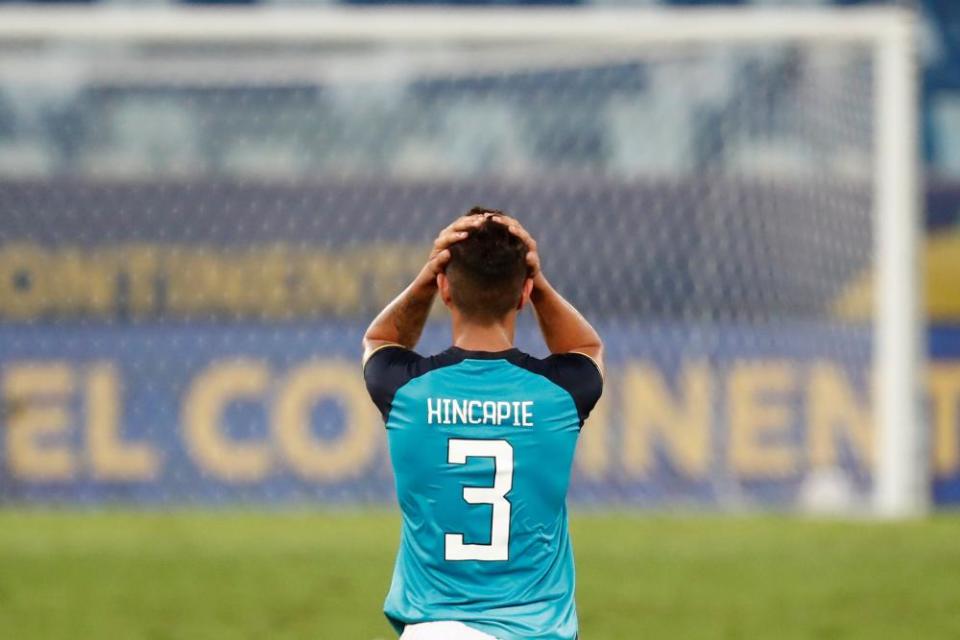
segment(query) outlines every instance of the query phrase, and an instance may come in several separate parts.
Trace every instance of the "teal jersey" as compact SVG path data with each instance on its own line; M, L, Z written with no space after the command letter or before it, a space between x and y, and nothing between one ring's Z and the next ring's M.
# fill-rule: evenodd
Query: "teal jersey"
M436 621L458 621L502 640L574 640L577 636L574 559L568 531L566 497L580 427L601 395L602 379L595 362L582 354L560 354L539 360L515 349L502 352L473 352L455 348L427 358L400 347L386 347L373 354L364 369L367 388L384 417L402 520L400 547L384 612L399 633L408 624Z

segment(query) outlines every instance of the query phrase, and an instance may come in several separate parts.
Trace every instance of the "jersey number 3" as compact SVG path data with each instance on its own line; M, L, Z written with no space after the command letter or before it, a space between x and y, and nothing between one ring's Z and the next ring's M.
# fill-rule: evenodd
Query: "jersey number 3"
M465 544L463 534L445 534L445 560L505 561L509 559L509 545L511 504L505 497L512 490L514 462L513 448L506 440L486 440L452 439L449 441L448 462L454 464L465 464L468 458L493 458L495 463L494 483L492 487L464 487L463 498L469 504L492 504L492 522L490 544Z

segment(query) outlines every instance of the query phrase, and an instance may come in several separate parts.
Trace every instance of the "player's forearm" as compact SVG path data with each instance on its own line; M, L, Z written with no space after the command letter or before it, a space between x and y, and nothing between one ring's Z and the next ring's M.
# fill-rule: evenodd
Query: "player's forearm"
M602 354L602 342L600 336L583 316L551 286L541 272L535 279L531 299L544 340L551 353L582 352L599 361Z
M428 261L411 284L376 317L367 330L363 338L364 354L364 362L377 349L388 344L396 344L410 349L414 348L419 340L437 292L437 279L450 257L449 247L467 237L469 230L476 228L484 219L478 216L463 216L442 230L435 240Z
M418 342L437 293L436 279L426 267L410 285L381 311L368 328L364 336L363 343L365 350L369 351L385 343L397 344L412 349Z

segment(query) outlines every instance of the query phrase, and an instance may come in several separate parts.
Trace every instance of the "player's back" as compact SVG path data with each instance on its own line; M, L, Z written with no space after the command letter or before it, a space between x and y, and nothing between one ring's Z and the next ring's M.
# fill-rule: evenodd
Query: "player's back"
M577 353L536 359L515 349L502 352L472 352L454 348L427 359L400 347L389 347L374 354L367 362L365 375L370 392L384 415L403 520L400 549L385 611L398 630L406 624L440 620L460 621L503 640L526 638L572 640L577 635L573 556L568 534L565 500L577 438L583 421L599 397L603 381L591 359Z

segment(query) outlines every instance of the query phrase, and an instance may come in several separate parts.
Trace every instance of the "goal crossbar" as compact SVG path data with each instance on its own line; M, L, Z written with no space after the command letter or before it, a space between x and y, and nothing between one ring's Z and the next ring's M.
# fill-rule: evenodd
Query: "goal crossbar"
M405 42L428 40L491 42L516 40L644 43L745 42L793 41L871 42L908 35L912 14L897 8L842 9L649 9L607 9L447 8L440 10L425 8L389 8L372 10L361 8L118 8L108 6L63 8L41 7L0 7L0 39L48 39L134 41L299 41L303 40Z

